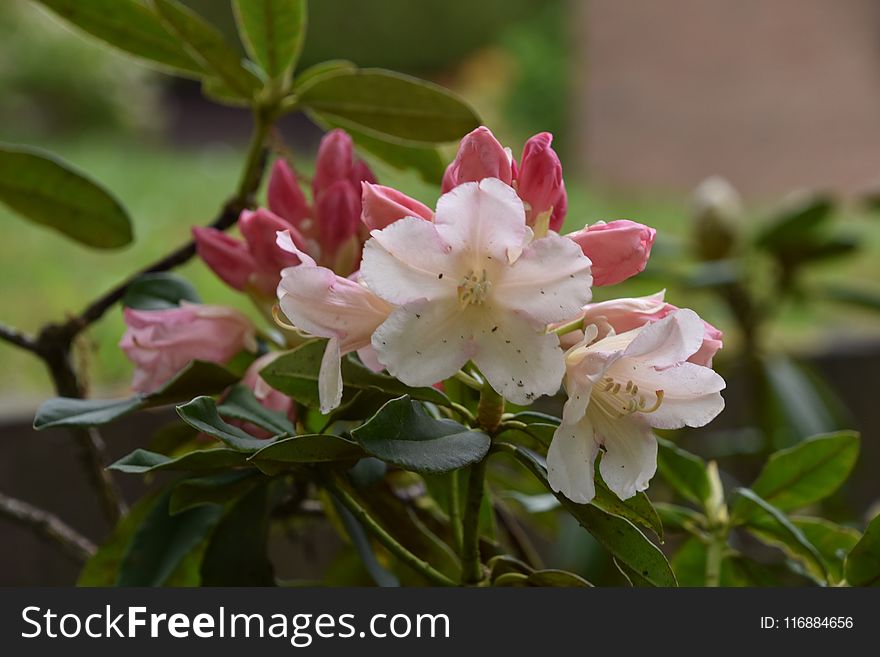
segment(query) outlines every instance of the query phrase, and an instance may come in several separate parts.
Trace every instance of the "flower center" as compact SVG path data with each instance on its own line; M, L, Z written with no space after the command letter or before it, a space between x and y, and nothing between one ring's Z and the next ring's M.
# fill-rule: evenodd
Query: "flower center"
M474 269L472 270L464 277L458 286L458 299L462 308L472 304L483 304L491 288L492 284L488 279L487 271L484 268L479 275Z
M661 407L664 396L664 390L654 390L655 401L648 407L648 398L640 391L638 385L629 379L624 386L612 377L605 377L598 385L598 390L601 394L596 396L602 407L613 416L622 417L636 413L654 413Z

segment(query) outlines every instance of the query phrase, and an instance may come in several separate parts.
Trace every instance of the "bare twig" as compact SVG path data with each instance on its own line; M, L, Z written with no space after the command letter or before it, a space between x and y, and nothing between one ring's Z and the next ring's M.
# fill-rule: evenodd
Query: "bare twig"
M7 518L21 525L31 529L43 537L61 546L71 557L81 562L85 561L95 553L97 549L93 543L53 514L22 501L0 493L0 516Z
M35 341L29 336L10 326L0 323L0 339L10 343L18 347L32 352L36 350Z

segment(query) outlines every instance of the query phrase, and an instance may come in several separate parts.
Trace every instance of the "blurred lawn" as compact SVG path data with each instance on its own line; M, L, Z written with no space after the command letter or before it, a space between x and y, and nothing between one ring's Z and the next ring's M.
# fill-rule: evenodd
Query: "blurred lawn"
M8 238L0 242L0 321L32 333L47 320L59 320L76 311L137 268L147 264L189 238L190 227L210 221L236 182L243 149L220 144L198 150L176 151L141 143L121 143L119 138L92 138L41 144L87 172L114 192L129 210L134 220L136 243L116 252L96 252L76 245L56 233L20 220L0 205L0 224ZM654 259L658 268L681 263L688 231L687 198L594 193L568 175L571 198L567 231L601 219L631 218L656 227L659 233ZM788 309L772 343L789 347L811 344L821 336L880 335L878 315L826 306L809 313L797 308ZM95 392L100 395L124 394L132 369L115 345L125 330L117 307L88 332L79 350ZM24 411L52 392L50 382L39 361L0 342L0 364L7 374L0 384L0 410ZM833 263L822 267L819 276L875 289L880 276L880 226L874 218L854 217L844 221L846 230L861 234L866 247L861 255L842 266ZM254 315L246 299L226 288L196 259L178 271L194 283L206 302L232 305ZM707 295L670 290L667 298L676 305L693 307L723 328L731 326L722 308ZM378 165L376 170L382 183L397 185L433 206L437 191L408 176L400 176ZM614 295L645 294L658 290L657 280L647 279L614 288ZM596 298L607 298L609 292L599 289Z

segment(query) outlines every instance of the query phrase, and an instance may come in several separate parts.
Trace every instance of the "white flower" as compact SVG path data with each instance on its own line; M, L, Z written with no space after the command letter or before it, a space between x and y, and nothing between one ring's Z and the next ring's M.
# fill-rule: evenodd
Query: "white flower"
M703 426L719 414L725 405L720 393L725 387L724 380L711 369L686 361L703 345L704 323L693 311L685 309L676 311L663 319L631 331L606 337L591 344L599 331L594 324L587 327L585 339L566 354L567 371L565 381L568 399L564 408L562 423L555 433L547 455L549 481L554 490L579 503L589 502L595 496L594 463L601 445L605 450L599 466L603 481L623 500L646 488L656 469L657 441L651 428L668 429Z
M360 274L372 292L397 307L373 335L372 344L390 373L408 385L426 386L449 377L472 359L498 393L514 403L525 404L540 395L556 393L565 371L564 358L557 335L545 333L546 324L572 318L590 298L590 262L575 243L554 233L532 242L522 202L511 187L492 177L477 183L464 183L438 199L434 223L410 217L399 220L382 230L374 230L366 245Z

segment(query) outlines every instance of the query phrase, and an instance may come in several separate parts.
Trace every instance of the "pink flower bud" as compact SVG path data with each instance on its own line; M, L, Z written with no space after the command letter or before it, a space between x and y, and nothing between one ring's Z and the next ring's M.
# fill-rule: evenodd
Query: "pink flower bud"
M250 389L259 403L265 408L283 414L293 421L295 414L295 408L292 398L274 389L260 377L259 372L270 364L283 353L274 350L258 358L250 365L241 381L242 384ZM272 434L264 429L250 423L237 421L231 421L235 426L239 426L248 433L258 438L269 438Z
M562 229L567 211L567 193L563 182L561 186L561 192L559 197L553 207L553 211L551 215L549 226L550 230L558 232Z
M461 142L456 156L445 172L442 185L442 192L445 193L454 187L467 182L478 182L485 178L497 178L509 186L513 180L511 156L502 146L487 127L481 126L464 137Z
M420 217L430 221L433 217L433 212L426 206L420 202L392 188L363 182L362 187L362 208L361 221L370 229L382 229L397 220L407 216Z
M277 159L273 166L268 186L268 201L269 209L295 227L299 228L301 222L311 214L309 205L293 171L283 159Z
M255 272L250 282L264 295L274 297L280 278L282 269L300 264L300 258L280 248L277 244L277 232L287 230L299 248L305 248L305 242L296 229L292 229L284 220L265 209L261 208L255 211L243 211L239 220L239 228L247 243L247 246L256 266Z
M360 196L350 181L346 179L337 181L321 191L316 198L315 202L318 240L320 245L320 262L333 263L340 248L356 236L360 225L361 203Z
M648 260L656 231L649 227L627 220L618 220L607 223L598 223L567 235L579 245L584 253L592 262L593 286L599 286L616 284L642 271Z
M128 328L119 345L136 367L132 387L136 391L147 393L155 391L168 381L191 361L196 359L225 364L243 349L256 352L255 330L250 321L238 311L223 307L185 303L177 308L157 310L139 310L128 308L124 309L124 320Z
M336 129L329 132L322 138L317 155L315 172L312 183L313 191L313 196L316 200L320 193L328 188L334 183L342 180L351 182L353 167L353 146L351 138L346 132L340 129Z
M244 243L229 236L223 232L214 228L204 227L196 227L192 230L198 254L217 276L231 287L237 290L244 290L251 276L256 269L256 264L248 248Z
M376 184L377 180L375 175L368 165L361 159L356 159L353 163L351 180L357 188L361 182L366 182L372 184Z
M551 146L553 136L545 131L534 136L526 142L517 175L517 192L526 205L528 224L533 225L539 215L555 208L564 192L561 164L557 155Z

